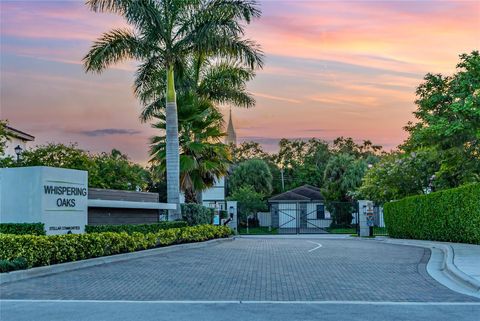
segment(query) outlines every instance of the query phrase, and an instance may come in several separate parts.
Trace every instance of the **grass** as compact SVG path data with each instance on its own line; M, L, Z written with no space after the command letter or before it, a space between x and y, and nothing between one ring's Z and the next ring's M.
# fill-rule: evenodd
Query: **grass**
M326 231L332 234L356 234L356 228L326 228Z
M248 235L252 235L271 234L278 234L278 230L277 229L273 229L270 231L269 232L269 227L251 227L250 226ZM245 228L239 228L239 234L247 234L247 229Z

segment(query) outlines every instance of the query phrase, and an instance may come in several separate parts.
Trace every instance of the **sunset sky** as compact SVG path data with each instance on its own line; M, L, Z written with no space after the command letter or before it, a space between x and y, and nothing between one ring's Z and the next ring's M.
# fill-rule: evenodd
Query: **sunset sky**
M267 150L274 151L279 138L318 138L329 140L339 136L351 136L357 140L368 139L389 149L394 148L406 137L402 128L412 117L416 87L427 72L453 73L460 54L480 48L480 1L293 1L271 0L261 2L263 16L248 27L248 36L261 44L266 55L266 66L248 86L258 102L253 109L233 109L233 116L239 141L254 140L262 143ZM81 62L93 40L109 29L125 25L120 17L90 12L81 1L1 1L1 118L9 120L11 126L35 135L37 145L49 142L78 142L80 147L95 152L116 148L128 154L134 161L143 162L147 161L148 139L155 131L138 120L140 107L131 93L135 63L122 64L100 75L85 74Z

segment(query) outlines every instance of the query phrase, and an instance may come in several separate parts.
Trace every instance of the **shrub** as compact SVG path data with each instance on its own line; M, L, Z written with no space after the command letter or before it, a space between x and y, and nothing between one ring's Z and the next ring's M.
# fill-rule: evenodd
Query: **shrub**
M163 222L151 224L145 224L135 225L131 224L119 225L98 225L94 226L90 225L85 226L85 233L94 233L113 232L118 233L125 232L129 234L138 233L146 234L149 233L156 233L161 230L172 228L179 228L187 226L187 222L181 221L174 221L170 222Z
M47 236L19 235L4 234L0 235L0 270L3 272L11 270L10 264L19 260L25 260L24 267L33 267L80 260L96 257L125 253L174 244L203 241L216 238L223 238L231 235L232 231L229 227L223 226L202 225L200 226L164 229L154 233L124 232L118 233L109 232L84 234L74 234Z
M21 257L20 257L13 260L0 260L0 273L18 270L25 269L28 267L28 263L26 259Z
M43 223L0 223L0 234L4 234L29 235L44 235L46 234Z
M198 204L182 204L182 217L184 221L186 221L189 226L192 226L206 224L212 224L213 222L214 210Z
M458 188L444 190L426 195L408 197L401 200L384 204L384 215L388 233L391 237L398 238L419 239L443 241L458 242L480 244L480 183L462 186Z

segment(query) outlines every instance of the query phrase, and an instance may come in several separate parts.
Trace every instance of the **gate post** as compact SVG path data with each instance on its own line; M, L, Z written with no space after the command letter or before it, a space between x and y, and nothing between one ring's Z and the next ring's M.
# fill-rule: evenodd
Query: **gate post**
M359 234L360 237L366 237L371 236L370 233L370 227L368 223L367 213L368 214L370 214L370 208L373 215L373 202L368 200L359 200L358 203L359 220L358 225L359 223L359 229L360 233Z
M238 220L237 205L237 201L227 201L227 211L230 218L230 220L228 224L229 227L233 229L235 234L238 234Z

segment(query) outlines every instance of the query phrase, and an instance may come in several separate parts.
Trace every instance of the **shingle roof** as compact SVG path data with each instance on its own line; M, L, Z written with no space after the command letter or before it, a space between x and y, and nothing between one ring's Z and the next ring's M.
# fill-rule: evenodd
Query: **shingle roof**
M309 201L324 200L319 188L313 186L307 185L302 186L272 197L269 200L269 202L290 201Z

